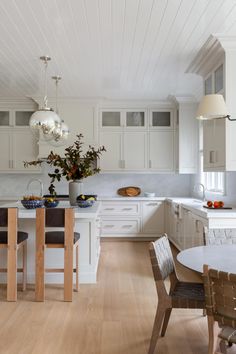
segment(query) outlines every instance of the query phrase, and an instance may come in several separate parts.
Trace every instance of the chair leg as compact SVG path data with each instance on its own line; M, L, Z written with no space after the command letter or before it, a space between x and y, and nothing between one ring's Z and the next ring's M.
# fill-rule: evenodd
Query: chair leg
M45 268L44 264L45 250L45 228L44 224L45 216L45 209L37 208L36 211L36 248L35 271L35 300L39 302L43 302L45 299Z
M76 286L75 291L77 291L78 293L79 289L79 245L77 245L76 248Z
M160 332L164 317L166 309L164 308L162 308L158 303L158 305L154 322L152 334L151 338L150 343L148 354L153 354L155 349L158 338L160 336Z
M218 333L215 333L218 331L217 324L212 316L209 316L207 317L208 321L208 331L209 339L208 350L208 354L214 354L216 349L218 337Z
M226 342L222 339L219 344L220 350L222 354L227 354L227 346Z
M10 245L8 249L7 270L7 301L16 301L17 299L17 251L16 247L11 246Z
M161 335L163 338L165 335L168 324L172 309L173 308L168 308L167 310L166 308L165 315L162 328Z
M22 284L22 291L25 291L26 290L27 280L27 242L25 241L23 245L23 267Z

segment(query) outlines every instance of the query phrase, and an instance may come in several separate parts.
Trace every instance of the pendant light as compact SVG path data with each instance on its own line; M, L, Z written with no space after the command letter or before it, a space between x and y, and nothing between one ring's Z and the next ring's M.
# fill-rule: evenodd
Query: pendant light
M45 74L44 81L45 89L45 93L43 101L44 103L43 108L40 109L33 113L33 114L30 119L29 123L32 133L38 137L40 136L40 132L42 132L44 137L51 133L56 126L61 123L61 120L57 113L53 111L53 109L48 107L47 90L47 72L48 62L52 59L48 56L42 56L41 55L40 60L44 62L45 68Z
M62 119L60 123L56 123L55 126L51 132L47 134L44 134L44 139L54 146L57 147L65 145L69 135L69 129L67 125L65 123ZM61 79L61 77L59 76L53 76L52 79L55 80L56 88L56 112L58 115L58 84Z

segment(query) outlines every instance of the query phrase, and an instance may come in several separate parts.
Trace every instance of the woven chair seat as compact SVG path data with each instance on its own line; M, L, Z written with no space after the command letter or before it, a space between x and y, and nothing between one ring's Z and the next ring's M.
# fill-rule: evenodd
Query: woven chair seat
M17 234L17 244L19 244L24 241L28 239L28 233L22 231L18 231ZM8 242L8 235L7 231L0 231L0 244L7 244Z
M183 306L181 307L188 308L205 308L205 301L204 288L203 284L199 283L181 282L177 282L177 283L174 289L171 293L172 301L172 305L178 307Z
M219 337L224 340L228 341L230 343L236 343L236 329L235 329L231 327L223 327L219 334Z

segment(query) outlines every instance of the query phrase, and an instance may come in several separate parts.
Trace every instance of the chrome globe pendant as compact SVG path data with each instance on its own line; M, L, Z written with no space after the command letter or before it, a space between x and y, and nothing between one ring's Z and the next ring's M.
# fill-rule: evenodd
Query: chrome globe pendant
M47 92L47 71L48 63L51 59L51 58L47 56L43 56L39 58L44 62L45 68L45 76L44 80L45 86L45 93L43 101L44 103L43 108L40 109L33 113L30 119L29 124L32 133L38 137L40 136L40 130L43 134L43 136L50 135L53 130L56 126L57 125L61 124L61 120L57 113L53 111L53 109L48 107Z
M50 143L53 146L57 147L65 145L69 135L69 129L65 122L62 119L61 122L58 124L56 124L52 131L48 134L44 134L44 139ZM58 115L58 84L61 79L61 77L59 76L53 76L52 79L55 80L56 86L56 112Z

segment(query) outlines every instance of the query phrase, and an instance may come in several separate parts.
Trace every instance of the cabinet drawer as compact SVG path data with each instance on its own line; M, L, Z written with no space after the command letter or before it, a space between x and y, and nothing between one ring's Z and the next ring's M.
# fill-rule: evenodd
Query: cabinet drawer
M118 203L102 202L101 213L103 215L135 215L139 214L139 203L134 202L134 203L127 202L123 203Z
M117 234L128 234L139 233L140 229L140 223L139 219L127 220L114 220L110 219L108 220L103 220L102 223L102 234L110 235Z

